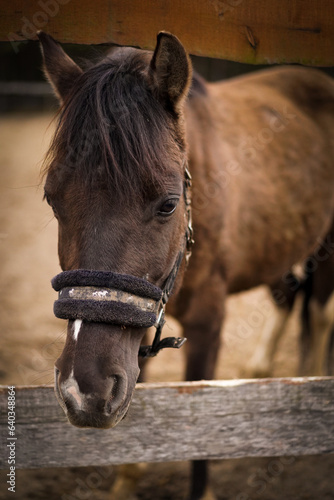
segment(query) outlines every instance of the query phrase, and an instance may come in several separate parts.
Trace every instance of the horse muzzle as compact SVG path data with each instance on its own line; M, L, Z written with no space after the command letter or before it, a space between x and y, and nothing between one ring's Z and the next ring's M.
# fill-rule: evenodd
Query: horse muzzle
M75 378L71 376L64 381L61 381L61 375L59 370L55 366L55 391L57 399L59 403L71 424L80 427L92 427L104 429L116 426L126 415L131 399L126 397L127 393L127 377L125 372L120 375L114 375L110 377L104 382L103 392L101 395L101 388L98 394L91 393L86 395L82 393Z
M81 427L90 427L107 428L115 426L125 415L129 406L139 372L137 361L139 355L144 357L153 356L161 349L167 347L179 348L186 340L182 338L165 338L160 340L161 332L164 322L164 313L169 294L145 280L133 276L104 271L78 269L63 272L52 279L52 286L60 295L54 306L54 312L57 317L75 322L68 341L72 347L68 347L56 363L55 384L56 395L71 424ZM156 326L156 333L152 346L139 346L144 330L152 326ZM76 319L80 322L80 333L75 330Z

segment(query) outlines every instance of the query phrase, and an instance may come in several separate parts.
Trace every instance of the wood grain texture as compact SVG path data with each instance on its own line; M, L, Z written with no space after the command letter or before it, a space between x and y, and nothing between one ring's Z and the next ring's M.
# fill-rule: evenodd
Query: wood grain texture
M153 2L149 0L51 0L13 0L6 2L2 2L0 20L0 41L36 39L35 32L42 28L61 42L91 44L110 43L139 46L143 48L154 49L157 33L162 30L167 30L177 35L190 53L200 55L256 64L265 63L285 63L296 62L309 65L330 66L334 64L334 3L330 0L230 0L159 0ZM14 51L19 50L19 44L13 43Z
M102 465L127 463L203 459L232 458L250 456L274 456L334 453L334 377L300 378L174 383L164 384L138 384L128 416L116 428L108 430L78 429L68 423L56 400L52 387L22 387L16 389L16 467L21 468ZM5 447L8 435L7 422L7 388L1 387L0 395L1 468L8 468Z

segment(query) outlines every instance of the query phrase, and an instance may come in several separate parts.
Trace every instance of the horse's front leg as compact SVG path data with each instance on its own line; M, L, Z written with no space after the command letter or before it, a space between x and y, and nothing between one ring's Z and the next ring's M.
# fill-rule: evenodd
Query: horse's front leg
M210 281L203 286L198 288L191 298L187 300L187 310L182 316L181 322L184 328L184 335L188 340L186 347L187 360L186 365L186 380L190 381L199 380L209 380L214 377L220 344L220 334L224 317L225 285L220 278L211 277ZM212 500L215 498L208 484L207 461L202 460L192 462L192 470L191 487L189 500Z

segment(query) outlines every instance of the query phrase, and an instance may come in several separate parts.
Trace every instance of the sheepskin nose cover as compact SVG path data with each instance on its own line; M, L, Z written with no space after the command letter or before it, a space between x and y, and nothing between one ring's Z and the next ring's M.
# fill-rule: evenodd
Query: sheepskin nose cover
M72 320L79 319L94 322L101 322L114 324L122 326L129 326L141 328L147 328L156 324L157 316L163 293L161 289L143 279L134 276L105 271L79 269L62 272L52 279L52 287L59 292L59 297L54 304L54 313L57 318Z

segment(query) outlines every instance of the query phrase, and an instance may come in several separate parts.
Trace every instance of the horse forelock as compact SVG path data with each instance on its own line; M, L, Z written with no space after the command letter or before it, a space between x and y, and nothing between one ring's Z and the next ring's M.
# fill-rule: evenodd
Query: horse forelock
M145 75L148 67L148 53L131 49L120 49L83 73L75 83L71 92L60 111L56 131L46 158L46 173L56 169L58 179L70 175L75 175L90 188L96 181L105 185L111 190L131 195L143 193L148 186L159 187L171 164L178 164L178 153L184 149L182 134L174 127L172 119L151 91Z

